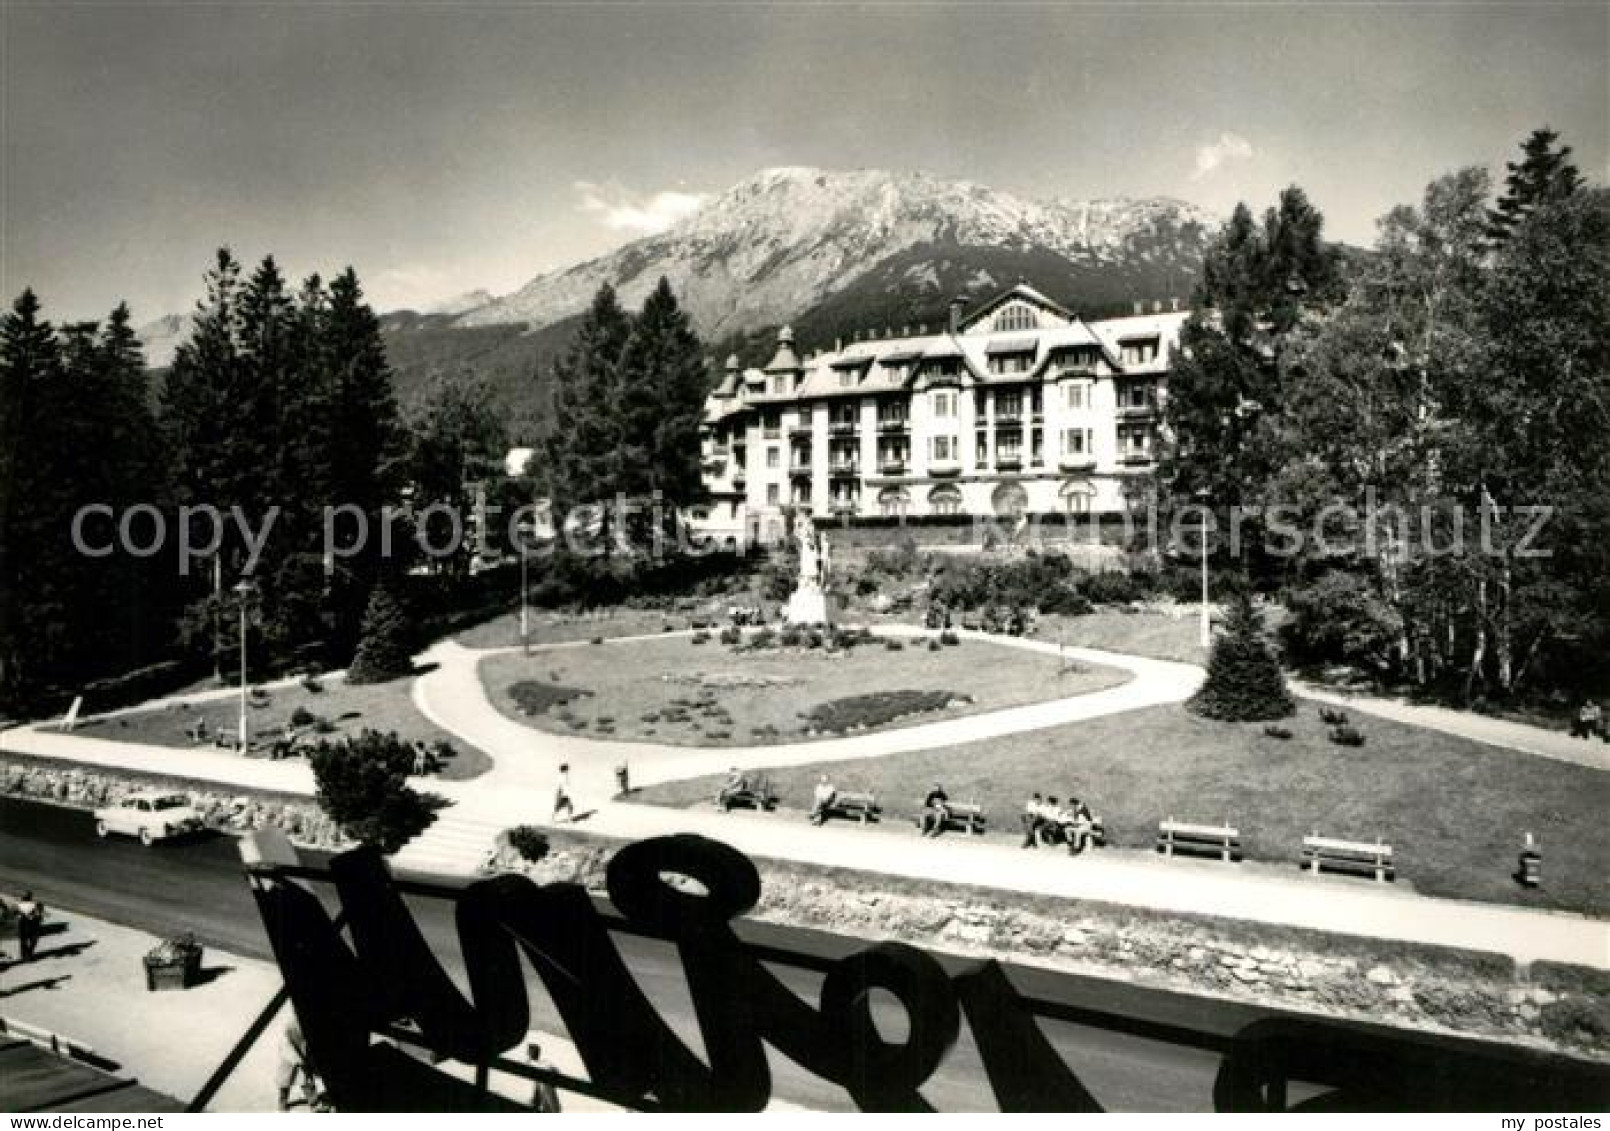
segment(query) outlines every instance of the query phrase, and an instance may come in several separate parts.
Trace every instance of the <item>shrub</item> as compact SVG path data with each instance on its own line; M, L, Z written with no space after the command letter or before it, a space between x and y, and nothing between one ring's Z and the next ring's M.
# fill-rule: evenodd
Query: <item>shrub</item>
M800 715L808 729L830 733L840 733L853 729L880 726L909 715L943 709L953 701L967 698L948 691L901 690L874 693L835 700L816 706Z
M1364 745L1365 741L1364 735L1355 727L1348 725L1343 725L1334 728L1329 733L1329 740L1335 744L1350 747L1358 747Z
M289 720L292 726L299 727L311 726L316 720L316 716L304 706L298 706L293 711Z
M1569 998L1544 1005L1540 1010L1539 1025L1544 1034L1555 1041L1592 1047L1601 1047L1610 1042L1610 1003L1602 998Z
M718 638L720 643L727 646L736 646L742 641L742 632L737 626L729 625L721 630Z
M1086 615L1094 612L1094 607L1088 598L1071 585L1062 584L1049 591L1041 597L1038 606L1040 613L1067 615Z
M1232 603L1224 633L1215 640L1208 664L1207 679L1187 704L1193 712L1204 717L1230 721L1260 721L1288 717L1295 711L1295 704L1288 690L1279 664L1265 640L1261 619L1249 600L1244 597Z
M902 651L905 646L902 640L891 637L885 639L884 646L887 651Z
M330 734L335 732L336 728L334 723L328 719L321 716L316 716L313 721L312 725L315 733L322 734Z
M1389 604L1380 598L1366 578L1334 569L1307 586L1289 589L1284 598L1291 615L1280 631L1289 654L1304 663L1341 663L1387 676L1395 667L1398 643L1404 630L1401 617Z
M1263 733L1269 737L1281 740L1288 740L1292 738L1293 733L1289 728L1275 724L1269 724L1263 727Z
M348 682L352 684L380 683L412 674L412 629L402 605L385 585L377 585L371 595L364 619L361 639L348 673Z
M405 783L415 764L413 749L395 734L364 730L357 738L335 743L320 741L311 752L310 761L317 786L316 801L349 839L378 847L383 853L392 854L435 821L435 811L446 803L440 798L417 792Z
M602 645L605 639L601 636L593 636L589 641L589 645Z
M1339 726L1348 723L1348 716L1343 712L1327 707L1321 706L1318 710L1319 718L1326 724L1332 726Z
M1095 604L1127 604L1141 599L1144 591L1129 574L1115 571L1104 571L1088 575L1079 582L1079 590L1086 599Z
M957 634L954 631L946 629L940 633L939 640L942 645L952 647L958 646L960 642Z
M308 692L315 694L322 692L323 688L322 681L315 675L310 673L303 676L300 682L302 687Z
M523 681L510 686L507 693L520 711L528 715L538 715L581 698L590 696L593 692L537 681ZM556 717L569 721L570 711L556 713Z
M701 645L706 643L711 639L710 634L707 630L700 629L693 634L691 641L694 645Z
M928 642L928 647L930 651L936 652L941 650L942 646L938 638L930 638Z
M550 843L546 834L539 828L529 825L520 825L506 831L507 844L525 861L534 863L546 857L550 850Z
M796 648L802 646L805 640L805 631L800 625L788 624L783 628L778 637L779 645L786 648Z

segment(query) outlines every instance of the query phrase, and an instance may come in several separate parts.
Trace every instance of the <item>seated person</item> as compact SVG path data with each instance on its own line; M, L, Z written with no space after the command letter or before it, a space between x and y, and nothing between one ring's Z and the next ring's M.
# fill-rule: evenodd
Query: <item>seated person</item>
M813 790L813 803L809 818L813 824L820 825L825 821L827 808L832 805L836 797L836 790L826 775L822 775L818 783Z
M724 806L734 798L749 791L751 786L746 776L738 767L734 766L729 769L729 774L726 782L718 793L718 803Z
M1088 806L1076 797L1070 797L1068 805L1059 813L1058 819L1069 847L1070 854L1077 854L1091 843L1095 826L1095 819Z
M1040 793L1035 792L1025 804L1020 818L1024 832L1023 848L1033 848L1037 846L1038 833L1046 818L1046 805Z
M949 814L948 805L948 797L941 784L936 782L925 798L923 804L924 809L921 820L921 832L923 836L939 836L943 830L945 822Z

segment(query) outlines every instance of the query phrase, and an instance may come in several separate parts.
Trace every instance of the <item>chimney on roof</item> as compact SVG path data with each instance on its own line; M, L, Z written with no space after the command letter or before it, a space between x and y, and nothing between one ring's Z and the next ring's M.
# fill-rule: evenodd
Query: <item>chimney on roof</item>
M861 331L857 329L853 331L853 341L857 342L861 341Z
M1135 300L1132 305L1132 313L1137 316L1142 314L1144 310L1144 303L1139 300Z
M949 302L949 333L954 334L959 333L962 311L965 305L964 299L956 297Z
M927 335L928 329L927 324L924 322L918 324L918 334L922 336Z
M1152 313L1160 313L1162 310L1162 302L1159 300L1153 300L1152 305Z
M843 339L841 335L835 338L834 352L840 352L843 348Z
M1177 296L1170 297L1170 311L1175 312L1179 311L1180 300Z
M901 337L907 337L911 336L911 326L907 324L902 326L901 331Z

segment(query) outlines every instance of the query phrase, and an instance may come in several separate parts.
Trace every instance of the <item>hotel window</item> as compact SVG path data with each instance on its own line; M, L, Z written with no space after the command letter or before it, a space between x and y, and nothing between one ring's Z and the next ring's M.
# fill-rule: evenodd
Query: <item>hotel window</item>
M907 418L907 407L905 403L900 401L886 401L879 404L878 417L880 423L887 424L904 423Z
M934 462L951 462L959 460L959 448L956 436L935 436L930 438L930 459Z
M1095 489L1089 482L1070 480L1061 486L1060 493L1067 513L1071 515L1081 515L1090 513L1092 500L1095 494Z
M993 321L993 329L997 331L1017 331L1038 329L1038 317L1032 308L1023 304L1012 304L1000 312Z
M902 516L906 513L910 499L909 493L903 488L890 487L884 489L879 493L878 500L880 512L884 517L893 517Z
M1072 383L1064 386L1065 408L1069 410L1082 410L1087 407L1086 386L1081 383Z
M1088 455L1092 452L1091 433L1089 429L1066 429L1063 433L1063 456L1083 456Z
M1153 403L1153 385L1147 381L1125 385L1121 395L1121 407L1142 409L1151 407Z
M988 446L986 437L981 433L976 437L975 452L975 464L980 467L984 466L988 461Z
M952 391L937 391L932 394L932 415L938 419L953 418L956 414L956 393Z
M774 411L764 414L763 421L763 427L764 437L770 439L778 438L780 431L780 415Z
M1122 343L1121 359L1125 365L1145 364L1156 359L1158 352L1158 340L1153 338Z
M1032 352L994 355L990 359L990 368L993 373L1000 374L1012 374L1028 372L1033 366L1034 356Z
M858 374L856 370L852 369L842 369L838 371L838 384L840 388L853 388L857 383Z
M1032 433L1031 444L1031 463L1039 465L1044 463L1044 430L1038 430Z
M1118 431L1118 446L1120 455L1143 457L1149 454L1151 446L1151 435L1149 429L1139 428L1125 428Z
M780 489L778 484L767 484L766 495L766 500L768 505L775 506L779 504L780 500Z
M1022 449L1020 435L1015 432L1004 435L997 440L997 463L1008 462L1017 462L1021 460Z
M1009 417L1015 418L1021 415L1022 403L1021 393L996 393L996 418Z
M854 400L847 400L834 405L831 420L834 425L855 425L858 416L857 405Z
M963 500L960 490L952 485L942 485L932 489L929 494L929 507L932 514L939 515L956 515L961 513Z
M780 449L776 447L768 447L766 457L767 467L773 469L780 467Z

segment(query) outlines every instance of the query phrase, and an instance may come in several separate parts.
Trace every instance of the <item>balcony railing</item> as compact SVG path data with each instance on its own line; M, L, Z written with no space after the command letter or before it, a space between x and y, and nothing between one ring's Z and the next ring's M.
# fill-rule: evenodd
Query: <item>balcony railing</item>
M857 428L858 421L853 420L835 420L830 422L829 427L830 433L837 435L853 433Z
M1143 404L1135 404L1119 405L1116 410L1117 417L1121 419L1130 419L1150 417L1157 413L1158 407L1154 401Z
M1021 453L997 453L995 463L996 469L1015 470L1022 468L1023 460Z
M880 432L897 432L906 430L909 424L909 418L905 417L878 418L878 428Z
M1118 460L1119 464L1126 466L1146 465L1154 462L1154 455L1149 452L1127 452L1119 455Z
M830 510L834 515L853 516L859 512L859 500L853 499L835 499L830 502Z
M837 477L852 477L860 474L860 463L853 461L836 461L829 464L830 475Z
M903 457L880 457L878 464L879 471L886 475L897 475L904 474L907 466L907 459Z
M961 463L958 457L947 459L930 459L928 467L929 473L936 476L958 474L961 469Z
M1058 461L1060 468L1065 471L1093 470L1096 466L1096 460L1093 455L1086 453L1062 454Z

